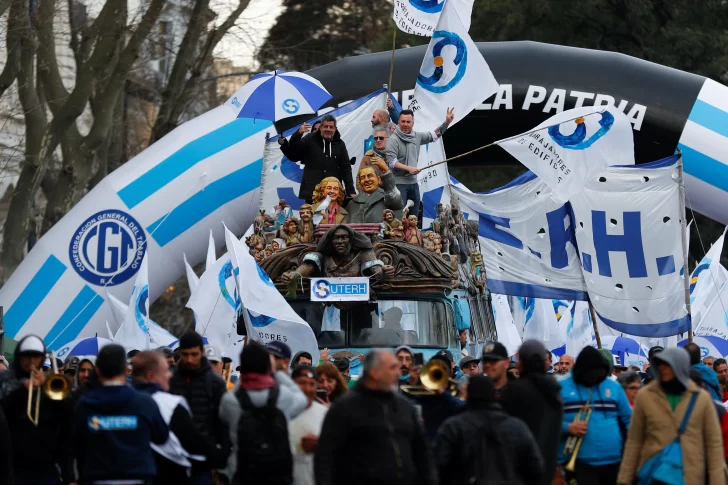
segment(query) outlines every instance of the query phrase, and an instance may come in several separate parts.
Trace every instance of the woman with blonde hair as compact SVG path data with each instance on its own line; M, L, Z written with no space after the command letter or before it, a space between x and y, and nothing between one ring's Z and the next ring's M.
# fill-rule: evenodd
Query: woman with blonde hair
M336 401L340 397L348 390L347 383L335 365L329 362L321 364L316 368L318 379L318 389L327 391L324 399L319 399L322 404L329 405Z

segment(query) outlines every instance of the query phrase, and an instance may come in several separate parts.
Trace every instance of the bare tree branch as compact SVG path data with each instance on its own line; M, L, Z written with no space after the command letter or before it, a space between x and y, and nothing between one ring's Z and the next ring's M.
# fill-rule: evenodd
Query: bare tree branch
M8 88L12 85L16 78L19 69L20 58L18 52L18 47L20 40L19 29L12 27L9 18L6 35L6 45L7 59L0 76L0 98ZM10 0L0 0L0 17L10 5Z

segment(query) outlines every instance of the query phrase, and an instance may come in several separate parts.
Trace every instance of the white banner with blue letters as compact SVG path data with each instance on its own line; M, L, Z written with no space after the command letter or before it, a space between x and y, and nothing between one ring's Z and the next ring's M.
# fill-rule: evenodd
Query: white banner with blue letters
M585 190L573 196L570 201L575 218L576 238L582 262L584 275L590 298L597 314L604 323L617 331L631 335L647 337L663 337L686 332L691 322L686 310L682 271L683 257L680 199L676 164L678 157L674 156L650 164L624 167L611 167L588 181Z

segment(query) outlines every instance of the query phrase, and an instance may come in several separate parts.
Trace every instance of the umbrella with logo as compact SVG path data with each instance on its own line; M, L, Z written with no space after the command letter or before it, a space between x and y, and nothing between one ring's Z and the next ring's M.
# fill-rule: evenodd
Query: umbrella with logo
M298 72L277 71L262 73L256 75L236 92L226 103L237 111L237 118L248 118L275 121L298 115L316 113L318 109L332 97L319 81L308 75Z
M175 340L167 345L170 349L175 350L179 347L179 340ZM207 337L204 336L202 337L204 345L208 345L209 342L208 341Z
M72 341L56 349L56 355L60 360L65 360L73 356L97 356L101 348L114 342L110 339L99 337L89 337Z
M695 336L692 341L701 347L701 359L711 355L716 358L728 356L728 340L715 336ZM679 342L678 346L683 347L690 341L686 339Z
M601 338L602 348L607 348L615 355L619 357L622 364L625 365L628 360L631 361L638 357L646 358L648 354L648 349L640 344L639 342L631 338L619 336L605 336Z

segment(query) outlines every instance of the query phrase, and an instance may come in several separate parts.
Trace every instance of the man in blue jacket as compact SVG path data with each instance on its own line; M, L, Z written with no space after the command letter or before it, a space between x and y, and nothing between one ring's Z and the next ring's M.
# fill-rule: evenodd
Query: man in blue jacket
M713 400L722 402L722 396L721 387L716 372L710 367L701 362L701 347L695 343L687 343L684 347L690 356L690 362L692 369L693 369L700 373L703 381L704 388L710 393Z
M155 462L150 443L161 445L167 441L169 433L168 429L153 398L126 385L127 357L124 348L116 344L110 344L100 350L96 363L96 369L101 386L87 392L79 401L74 418L74 436L75 454L81 484L108 483L140 484L145 485L152 483L156 473Z
M621 459L624 440L623 430L628 429L632 412L627 398L620 385L609 378L610 366L606 359L594 347L585 347L577 358L570 377L560 382L564 409L561 449L559 463L564 466L572 457L564 454L564 447L569 436L583 437L573 473L567 473L567 483L574 478L578 484L603 485L616 485ZM588 422L583 419L576 419L577 414L587 402L590 406L592 411Z

